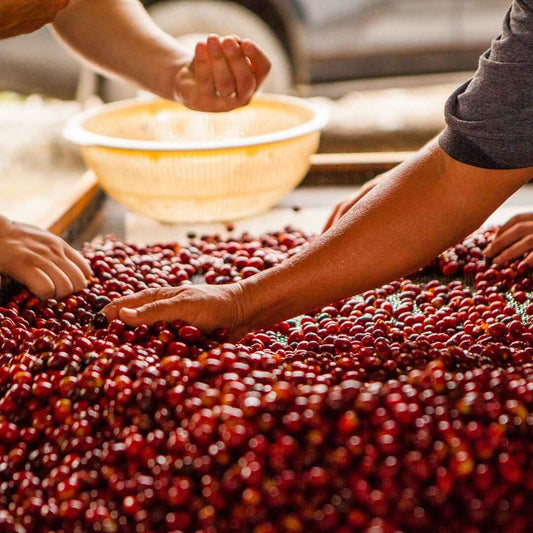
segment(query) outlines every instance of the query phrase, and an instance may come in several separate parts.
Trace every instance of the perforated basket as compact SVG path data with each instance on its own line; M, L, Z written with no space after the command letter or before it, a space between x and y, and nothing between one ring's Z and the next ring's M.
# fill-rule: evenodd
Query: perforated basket
M320 131L326 121L326 113L321 107L302 99L282 96L262 95L255 98L249 106L231 112L219 114L194 112L178 104L163 100L131 100L103 106L75 117L65 128L65 137L80 146L86 163L95 174L104 190L112 197L133 211L167 222L210 222L241 218L262 212L275 204L302 180L309 168L310 157L318 147Z

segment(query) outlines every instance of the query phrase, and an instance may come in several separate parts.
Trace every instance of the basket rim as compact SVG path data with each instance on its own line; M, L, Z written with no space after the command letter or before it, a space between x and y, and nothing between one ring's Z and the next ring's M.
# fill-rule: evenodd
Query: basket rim
M329 117L329 111L325 106L305 99L291 96L268 94L259 94L253 100L287 104L306 109L312 113L312 118L297 126L270 133L235 139L194 142L172 141L148 141L122 138L103 135L88 131L84 126L85 121L107 112L118 110L143 104L162 101L158 98L133 98L109 104L105 104L78 114L70 119L63 130L63 136L72 143L86 148L91 147L110 148L139 151L163 152L167 151L182 152L217 150L231 148L241 148L276 143L304 136L323 129Z

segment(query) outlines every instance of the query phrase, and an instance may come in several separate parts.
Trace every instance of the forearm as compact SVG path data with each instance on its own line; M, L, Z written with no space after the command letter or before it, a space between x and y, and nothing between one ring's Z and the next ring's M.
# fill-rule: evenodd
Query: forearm
M530 177L531 169L507 171L483 171L454 161L433 142L428 147L395 170L350 210L334 227L318 238L302 252L281 266L248 279L241 283L247 304L253 315L251 327L261 327L377 286L412 272L432 259L444 249L460 240L481 225L487 216Z
M157 27L137 0L71 0L70 5L58 15L54 23L54 29L59 36L69 47L99 70L120 76L162 97L173 99L173 81L178 69L190 60L187 52L177 44L175 40Z

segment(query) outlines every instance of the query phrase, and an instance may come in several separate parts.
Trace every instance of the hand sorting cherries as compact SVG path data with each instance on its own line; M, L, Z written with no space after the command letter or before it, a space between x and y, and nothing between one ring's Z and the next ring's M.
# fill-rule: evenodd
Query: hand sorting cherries
M216 284L231 283L278 264L304 247L312 238L288 227L285 232L226 239L216 236L193 237L186 247L170 243L139 247L110 237L102 245L83 249L96 275L86 290L60 301L41 302L22 289L0 307L0 532L206 532L297 533L321 531L382 533L397 532L524 532L533 531L533 317L532 272L518 261L501 267L487 265L482 252L494 233L489 230L473 235L412 276L281 323L271 329L249 333L237 344L226 343L222 332L211 339L192 326L178 322L128 328L118 319L108 323L98 312L114 298L150 287L174 286L199 281Z

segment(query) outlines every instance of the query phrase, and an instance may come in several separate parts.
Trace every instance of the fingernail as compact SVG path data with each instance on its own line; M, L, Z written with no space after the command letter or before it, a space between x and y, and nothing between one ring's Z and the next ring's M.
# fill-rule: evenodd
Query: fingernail
M236 43L234 39L230 38L227 38L222 41L222 45L225 49L229 50L235 47Z
M196 50L197 57L201 60L207 60L207 49L204 43L199 43Z
M138 316L138 313L136 309L124 308L120 311L120 314L125 318L134 318Z
M210 36L208 39L208 45L211 50L215 50L219 49L220 45L220 43L217 37Z

